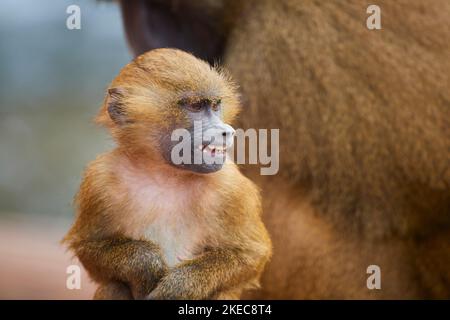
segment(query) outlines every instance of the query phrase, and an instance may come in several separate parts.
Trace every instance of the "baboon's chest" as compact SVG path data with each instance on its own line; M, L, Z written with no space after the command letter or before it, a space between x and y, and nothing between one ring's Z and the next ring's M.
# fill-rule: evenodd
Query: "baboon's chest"
M125 182L131 200L132 216L128 220L128 234L137 239L146 239L159 245L166 261L171 267L182 261L191 259L201 252L214 230L213 226L208 221L215 215L213 202L209 195L200 191L205 186L194 184L187 186L180 186L172 181L156 180L142 177L128 176Z
M167 263L171 266L173 266L180 262L194 258L196 254L200 253L204 247L208 234L206 229L186 219L173 219L173 217L159 217L145 229L144 234L145 238L158 244L160 247Z

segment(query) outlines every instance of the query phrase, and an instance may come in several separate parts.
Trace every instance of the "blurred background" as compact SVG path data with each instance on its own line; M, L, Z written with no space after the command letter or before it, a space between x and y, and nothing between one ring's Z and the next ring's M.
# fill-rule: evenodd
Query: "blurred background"
M88 0L83 1L25 0L3 0L0 11L0 299L25 299L90 298L93 292L93 286L82 271L81 290L66 290L66 267L76 263L59 243L73 220L72 200L79 184L84 166L98 154L112 146L112 142L104 131L94 125L92 119L101 105L105 88L122 67L131 59L125 40L118 5ZM74 4L81 8L81 30L70 30L66 28L67 7Z

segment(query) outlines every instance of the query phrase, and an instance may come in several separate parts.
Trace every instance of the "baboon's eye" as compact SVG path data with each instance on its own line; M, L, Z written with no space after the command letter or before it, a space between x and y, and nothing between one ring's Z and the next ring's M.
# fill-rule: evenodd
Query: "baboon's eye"
M189 105L189 109L194 112L198 112L202 110L204 108L205 104L203 101L200 101L193 103Z
M185 108L190 111L193 112L199 112L205 109L211 103L210 100L206 99L203 99L196 102L189 101L186 99L181 99L178 103L181 107Z
M218 99L212 103L211 106L212 110L214 111L218 111L220 108L221 103L221 99Z

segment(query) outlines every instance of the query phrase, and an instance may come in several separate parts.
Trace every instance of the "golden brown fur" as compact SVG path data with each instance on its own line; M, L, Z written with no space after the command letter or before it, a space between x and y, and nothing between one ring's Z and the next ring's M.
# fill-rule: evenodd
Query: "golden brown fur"
M120 105L125 116L124 125L118 125L108 114L108 105L114 97L108 95L96 121L109 128L118 145L116 149L100 156L87 167L76 201L78 217L65 239L94 280L100 284L95 299L128 299L132 298L175 299L238 298L243 290L256 286L263 268L270 255L270 241L260 218L261 210L259 192L253 183L242 175L232 162L226 162L220 171L208 174L198 174L173 167L162 160L158 144L158 135L172 125L182 125L188 120L176 104L181 95L188 93L192 96L219 95L223 100L225 121L230 122L237 112L238 102L233 87L223 73L218 73L207 64L184 52L168 49L160 49L144 54L125 67L109 88L120 88Z
M257 172L247 172L263 189L263 216L274 244L274 256L263 277L263 291L251 297L281 298L450 298L450 292L450 106L450 1L377 1L382 13L382 31L370 31L365 27L366 9L371 1L264 1L247 1L226 44L225 61L233 76L242 85L244 105L241 121L244 127L265 128L280 128L280 172L278 177L259 178ZM382 289L371 291L366 288L366 267L378 263L382 273Z
M128 40L135 53L160 46L185 48L211 60L222 60L242 87L244 104L240 124L255 128L281 128L280 176L260 179L259 172L247 172L262 187L264 219L274 243L274 256L264 274L262 292L251 297L276 298L450 298L450 122L450 19L450 2L446 0L341 0L153 0L123 0L121 4ZM366 267L371 264L379 264L382 275L382 289L370 291L366 287ZM367 7L372 4L380 5L382 31L366 29Z

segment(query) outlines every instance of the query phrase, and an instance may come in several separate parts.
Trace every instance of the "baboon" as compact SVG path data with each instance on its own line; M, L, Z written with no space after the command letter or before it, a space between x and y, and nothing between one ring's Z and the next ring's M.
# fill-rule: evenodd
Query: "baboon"
M232 146L234 130L229 124L237 113L239 104L235 88L228 76L189 54L176 49L156 49L140 56L124 67L109 87L104 104L97 118L98 123L108 128L118 145L115 149L100 156L88 166L77 197L77 218L65 240L94 280L100 285L94 298L99 299L220 299L239 298L243 290L257 287L262 270L271 253L271 243L261 219L261 207L259 193L255 185L239 172L235 164L226 158L226 149ZM180 144L184 147L181 151L190 158L180 163L174 161L174 148ZM172 139L175 129L189 133L185 140ZM196 122L201 122L201 131L195 129ZM203 157L195 163L196 153Z

